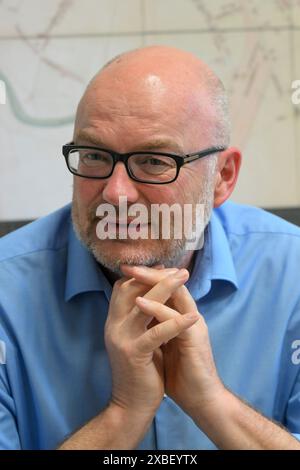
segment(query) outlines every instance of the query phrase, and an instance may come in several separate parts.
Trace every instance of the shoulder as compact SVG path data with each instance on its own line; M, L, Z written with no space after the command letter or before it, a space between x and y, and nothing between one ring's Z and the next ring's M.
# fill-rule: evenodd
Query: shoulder
M23 227L1 238L0 239L0 264L17 257L22 257L36 253L58 250L66 246L68 239L68 231L70 219L70 204L62 208Z
M47 313L50 306L56 305L58 299L64 299L64 283L67 261L67 252L70 221L70 206L68 205L17 230L0 239L0 325L10 324L10 328L23 334L28 334L28 325L37 325Z
M239 282L241 287L240 291L246 295L249 303L257 302L256 308L258 312L263 304L266 311L272 306L272 311L275 319L276 310L280 319L292 318L296 321L300 322L300 289L297 284L300 270L300 228L264 210L254 207L227 202L214 211L224 230L230 249ZM286 328L282 324L282 329Z
M0 239L0 305L10 305L14 303L20 303L29 298L37 300L38 295L37 290L44 293L50 292L51 288L58 285L58 280L64 278L67 259L67 252L70 222L70 204L17 230L5 236Z
M213 211L222 224L225 231L229 236L234 235L247 237L253 235L260 235L267 238L274 236L280 238L286 238L300 242L300 227L297 226L265 210L252 206L238 204L228 200L226 203Z
M258 286L262 288L264 292L261 297L266 296L267 290L270 295L280 294L288 306L287 311L291 312L295 308L295 304L300 301L300 290L295 282L299 278L300 255L300 228L264 210L249 206L227 202L222 206L214 211L222 226L228 242L239 279L245 281L244 285L249 287L252 282L253 292L258 296Z
M259 272L265 277L265 282L269 282L271 278L276 279L276 282L284 279L288 283L294 282L295 276L299 276L300 256L300 228L297 226L286 221L279 217L259 208L238 204L231 202L227 202L219 208L215 210L215 214L222 226L229 244L235 263L248 272Z

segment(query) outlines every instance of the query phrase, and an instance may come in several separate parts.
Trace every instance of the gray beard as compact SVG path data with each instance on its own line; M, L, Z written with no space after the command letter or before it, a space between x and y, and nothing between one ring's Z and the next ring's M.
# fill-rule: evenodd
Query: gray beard
M154 255L150 253L133 253L125 255L120 259L111 259L110 253L105 253L104 250L100 250L96 241L90 239L83 235L78 225L72 216L74 230L78 238L87 248L91 252L98 263L121 278L123 274L120 268L121 263L131 265L141 265L150 267L159 264L163 264L166 268L176 266L178 266L180 262L187 252L185 248L186 242L183 240L174 240L172 246L168 248L168 252ZM158 244L159 240L157 240Z
M157 240L156 252L152 253L139 250L133 253L132 250L126 255L126 248L122 259L112 259L111 252L107 252L107 250L103 250L95 240L95 228L92 223L86 231L79 223L79 216L77 204L73 192L72 218L74 230L78 238L87 248L91 252L98 263L119 277L124 277L120 268L120 264L151 266L162 264L167 268L172 267L178 267L191 250L187 248L188 240L184 239L171 239L168 247L161 240ZM210 160L207 168L207 172L202 190L202 194L199 203L204 205L204 219L203 230L201 236L204 237L204 232L209 222L213 206L213 195L214 197L213 185L214 163ZM88 216L91 220L95 219L96 210L89 210ZM195 224L193 224L193 230L195 230Z
M162 264L167 268L172 267L178 267L182 261L190 251L187 247L188 241L184 239L171 239L168 246L161 246L161 240L156 240L158 248L154 253L143 252L139 250L134 253L130 252L126 254L126 248L122 259L111 258L111 251L103 250L95 239L95 234L91 233L96 229L93 227L86 233L79 224L79 219L77 213L76 203L72 204L72 220L75 233L77 237L81 242L92 254L98 263L119 277L124 276L120 268L121 263L131 265L141 265L150 267L155 265ZM205 210L204 230L207 227L210 217L212 209L212 203L208 207L206 203Z

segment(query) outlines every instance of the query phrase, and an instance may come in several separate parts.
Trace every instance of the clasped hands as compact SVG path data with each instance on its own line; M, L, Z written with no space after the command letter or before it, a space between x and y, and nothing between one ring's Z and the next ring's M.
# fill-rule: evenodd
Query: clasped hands
M112 393L111 402L125 410L140 415L154 415L162 400L165 393L171 398L188 414L193 418L208 407L213 406L218 397L225 389L217 373L212 353L206 324L185 284L190 274L186 269L178 269L158 267L153 268L122 265L122 271L125 276L114 284L105 331L105 341L112 369Z

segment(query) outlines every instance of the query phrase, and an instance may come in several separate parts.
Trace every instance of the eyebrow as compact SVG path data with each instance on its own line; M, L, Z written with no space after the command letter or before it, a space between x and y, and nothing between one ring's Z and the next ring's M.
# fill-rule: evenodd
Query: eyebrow
M99 146L105 146L104 142L97 136L95 136L92 134L88 132L83 129L80 129L76 134L74 137L74 142L81 141L85 141L94 145Z
M132 149L132 151L157 150L168 149L172 149L172 152L177 152L181 155L185 154L184 153L182 147L171 139L162 137L163 138L157 137L159 138L154 138L147 141L143 142L137 147ZM103 140L98 136L96 136L87 131L83 129L80 129L74 138L74 142L78 141L82 141L87 142L93 145L105 148L107 147Z

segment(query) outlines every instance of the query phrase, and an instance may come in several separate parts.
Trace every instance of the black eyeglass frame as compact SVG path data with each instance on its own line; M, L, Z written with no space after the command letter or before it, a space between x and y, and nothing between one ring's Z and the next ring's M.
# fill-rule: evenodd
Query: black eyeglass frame
M72 142L62 146L62 152L66 162L66 164L70 172L76 176L91 179L106 179L110 177L114 170L116 163L120 161L124 163L128 176L135 181L148 184L168 184L174 182L177 178L181 167L185 164L210 155L219 152L226 150L226 147L213 147L189 154L183 155L178 155L170 153L150 151L136 151L122 154L109 149L107 149L95 146L76 145ZM176 163L176 174L172 180L165 182L161 182L141 180L135 177L131 172L127 162L132 155L147 155L171 157ZM104 151L110 154L113 159L113 165L110 174L104 177L94 176L89 176L81 175L72 170L68 162L69 155L72 150L83 150L81 149Z

